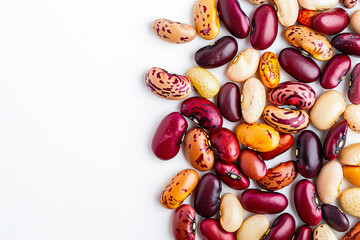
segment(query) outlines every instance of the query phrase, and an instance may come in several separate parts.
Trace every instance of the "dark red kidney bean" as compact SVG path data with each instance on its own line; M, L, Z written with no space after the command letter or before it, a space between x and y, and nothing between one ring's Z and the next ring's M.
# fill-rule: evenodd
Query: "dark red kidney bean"
M299 81L309 83L316 81L320 77L321 71L319 67L315 62L315 61L310 58L303 56L300 52L293 48L285 48L280 52L279 57L279 61L281 66L286 72Z
M241 195L240 200L242 207L246 210L253 213L264 214L272 214L279 213L285 210L288 205L288 201L285 195L275 192L261 190L253 189L249 189L244 191Z
M236 40L230 36L226 36L221 38L215 42L211 44L199 49L195 54L195 61L200 67L209 69L210 68L216 68L221 66L227 63L233 59L237 53L238 49L238 45Z
M258 50L262 50L266 49L272 45L276 38L278 29L278 23L275 11L272 6L268 4L264 4L256 9L253 15L252 20L252 31L250 35L250 41L253 48Z
M325 67L322 72L320 80L320 84L323 88L327 89L331 89L336 87L343 80L350 69L351 67L351 58L346 55L342 54L338 54L330 59L327 63Z
M296 231L291 239L292 240L311 240L313 239L313 235L312 230L309 226L305 225L304 225L300 227L296 230Z
M241 113L240 94L240 90L238 86L234 83L229 82L229 83L224 84L221 88L218 94L217 101L217 105L220 111L224 117L228 120L232 122L236 122L240 120L241 118Z
M356 64L352 71L351 76L348 93L348 97L350 102L354 104L360 104L360 63Z
M322 217L322 213L319 200L314 186L309 180L303 179L297 183L295 187L294 200L296 209L299 216L302 221L307 224L311 226L315 226L320 222Z
M334 124L328 132L324 143L323 148L324 159L329 161L334 160L338 156L345 145L346 141L347 132L348 128L348 124L347 120L343 119Z
M270 228L262 238L261 240L284 240L291 239L292 236L295 230L295 221L293 217L288 213L283 213L275 219L275 220Z
M182 103L181 108L181 112L184 116L188 117L192 120L197 124L211 132L220 130L222 126L223 122L222 116L215 104L208 100L204 98L200 97L192 97L187 99Z
M241 39L246 38L249 33L250 29L250 21L248 17L242 10L238 1L236 0L218 0L217 7L220 18L226 27L232 35L236 37Z
M194 205L196 212L201 216L205 218L209 218L216 214L219 208L220 204L220 195L222 188L221 182L218 177L214 174L210 173L205 173L202 177L198 184L195 194Z
M185 118L181 114L177 112L173 112L168 115L162 120L158 126L152 139L151 147L153 152L159 159L164 160L168 160L176 156L180 149L180 146L182 142L182 139L187 128L188 128L188 124Z
M218 220L212 219L204 219L200 224L200 229L202 234L204 238L204 240L235 240L235 234L231 232L227 232L224 230L222 228Z
M338 33L345 29L349 23L350 19L349 15L348 14L344 9L340 8L334 8L332 9L326 10L316 15L312 18L312 26L314 30L322 34L327 35L333 35Z
M269 152L259 152L258 155L262 160L271 160L277 156L283 153L292 147L292 146L294 142L294 137L290 134L281 134L280 137L280 141L278 147L273 150Z
M214 169L217 176L228 186L233 189L238 190L243 190L249 187L250 183L249 178L243 174L237 166L236 164L232 163L230 164L224 163L221 161L216 161L214 165Z
M342 33L337 35L332 38L331 43L336 49L349 55L353 55L360 56L360 35L352 33Z
M172 233L175 240L195 240L196 224L196 217L195 219L196 214L195 211L192 206L185 204L183 204L175 210L175 212L172 217Z
M259 180L263 178L266 174L267 170L266 166L263 160L262 160L258 157L257 153L253 151L248 149L245 149L240 152L239 161L239 167L242 172L248 177L254 180Z
M321 206L322 212L322 216L323 218L331 228L335 229L336 231L343 232L347 231L349 228L349 221L346 215L339 209L335 206L328 204L324 204Z
M296 159L296 165L298 170L301 175L307 178L312 178L318 175L320 171L322 164L323 159L322 146L321 142L318 136L313 131L309 130L304 130L306 131L301 132L297 139L296 150L295 149Z
M210 135L210 139L212 146L216 148L219 154L220 159L225 163L231 163L235 162L238 158L240 153L240 146L236 137L233 132L226 128L221 128L220 130L216 132L212 132Z

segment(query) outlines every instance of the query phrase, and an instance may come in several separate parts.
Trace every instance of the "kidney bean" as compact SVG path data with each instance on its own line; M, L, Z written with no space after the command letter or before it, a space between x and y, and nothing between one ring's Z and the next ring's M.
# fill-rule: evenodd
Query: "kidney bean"
M285 1L279 0L275 0L271 1L275 8L279 22L284 26L290 26L294 24L295 24L298 14L299 8L297 0L289 0Z
M228 78L232 81L237 82L241 82L245 81L250 78L255 74L257 70L259 65L260 57L259 53L255 50L251 48L248 48L236 56L232 61L228 69L227 74Z
M299 227L295 232L291 240L312 240L312 230L309 226L305 225Z
M346 179L352 184L358 187L360 187L360 166L343 166L343 174Z
M298 0L300 6L301 6L306 9L312 10L316 10L329 9L334 7L339 1L340 0L319 0L315 1L311 0Z
M352 8L357 4L357 0L340 0L340 1L344 7L351 9Z
M349 55L351 55L360 56L360 35L352 33L342 33L337 35L332 38L331 43L336 49Z
M250 21L246 14L243 12L238 1L236 0L218 0L217 6L220 18L224 24L231 34L236 37L241 39L246 38L250 30Z
M332 8L334 9L329 9L321 12L312 18L312 26L314 30L322 34L327 35L333 35L338 33L345 29L349 23L350 19L349 15L348 14L344 9L340 8Z
M358 222L343 238L342 240L359 240L360 234L360 222Z
M237 232L236 236L238 240L243 239L261 239L261 237L265 234L269 227L269 220L266 215L258 214L254 215L253 215L246 219Z
M243 87L241 98L241 107L242 115L244 119L247 123L253 123L257 121L260 117L262 113L265 106L266 100L266 92L264 86L259 79L255 78L250 78L250 79L246 81Z
M207 40L211 40L217 37L220 31L220 23L219 18L217 14L217 12L215 0L199 0L195 3L193 11L193 16L195 27L196 30L200 37L201 37Z
M356 34L360 34L360 10L358 10L354 12L351 17L350 20L351 27L352 27ZM355 0L351 0L353 1Z
M348 124L346 120L340 120L332 126L328 133L327 133L323 148L324 158L329 161L334 160L340 153L345 145L346 141L346 137L348 126Z
M360 105L351 104L346 107L344 114L344 119L346 119L348 123L349 128L355 132L360 134Z
M254 151L247 149L245 149L241 151L239 158L239 167L244 174L248 177L254 180L259 180L263 178L265 176L267 169L265 164L258 156Z
M283 213L275 219L275 220L270 228L263 237L262 240L281 240L290 239L292 236L295 230L295 221L293 217L288 213Z
M154 33L161 39L167 42L172 43L181 44L189 42L196 38L196 32L195 28L190 25L183 23L173 21L163 18L159 18L161 19L156 19L153 23L152 28Z
M207 173L202 176L195 193L194 205L196 212L201 216L205 218L209 218L216 214L219 208L220 204L220 196L222 188L221 182L217 176L211 173Z
M250 184L249 178L242 173L236 164L232 163L230 164L224 163L221 161L216 161L214 165L214 169L216 173L217 176L228 186L233 189L238 190L242 190L248 188Z
M356 64L351 74L350 82L349 86L348 95L349 101L354 104L360 104L360 63ZM360 11L358 12L360 13ZM360 14L358 15L360 16Z
M344 164L349 165L360 166L360 143L354 143L356 144L352 144L345 147L343 149L340 153L337 159Z
M288 201L285 195L280 193L260 190L254 189L248 189L241 194L240 201L244 209L248 211L253 213L266 214L272 214L279 213L285 210L288 205Z
M195 240L196 224L195 211L192 206L185 204L183 204L175 210L175 212L172 217L172 234L175 240Z
M334 233L330 227L326 224L320 224L315 230L313 235L313 239L316 240L324 240L322 239L331 240L337 240L337 239Z
M221 197L220 208L220 223L223 229L228 232L233 232L237 231L240 227L243 221L243 208L239 200L235 195L231 193L227 193Z
M311 226L317 225L321 220L322 216L322 212L317 194L314 186L309 180L303 179L296 184L295 189L294 200L296 209L299 216L302 221Z
M322 166L323 157L322 150L322 145L320 140L318 136L314 132L310 130L305 131L301 132L297 139L296 150L295 149L296 159L296 163L297 169L301 175L307 178L311 178L316 177L319 173Z
M262 56L260 61L259 68L259 72L262 82L265 86L269 88L273 88L277 86L279 84L280 78L280 65L277 57L274 53L270 52L265 52Z
M211 132L220 130L222 126L223 120L220 112L214 103L204 98L198 97L192 97L187 99L182 103L181 108L181 112L184 116L188 117L196 123L203 127Z
M335 206L327 204L323 204L322 206L321 204L322 216L323 218L329 226L337 231L342 232L343 232L349 229L349 221L345 214L339 209Z
M260 5L266 2L266 0L248 0L248 2L249 2L256 5Z
M212 132L210 135L210 139L211 143L217 150L219 154L220 159L224 162L227 163L231 163L235 162L238 158L240 153L240 147L236 137L233 132L226 128L221 128L220 130L216 132Z
M201 96L205 98L211 98L215 96L216 96L220 89L220 85L216 77L207 70L203 68L198 67L194 67L187 71L186 76L191 82L200 95Z
M281 66L286 72L299 81L309 83L316 81L320 77L321 71L319 67L315 62L315 61L310 58L304 56L297 50L293 48L284 48L280 53L279 57L279 61Z
M320 200L325 204L329 204L336 200L339 194L340 190L340 185L342 181L343 175L342 169L341 165L337 162L336 161L332 161L327 163L322 167L322 168L318 176L316 183L317 192Z
M256 9L253 15L252 20L252 31L250 37L250 41L253 48L258 50L262 50L266 49L272 45L276 38L278 29L277 17L273 7L268 4L264 4Z
M360 188L348 188L342 192L339 198L340 200L340 204L343 210L347 213L351 215L356 217L360 217Z
M319 12L317 11L305 9L301 9L299 12L298 19L297 19L300 24L310 27L312 27L312 21L313 17L317 15Z
M341 54L337 54L339 55L334 56L325 66L321 75L320 82L321 86L326 89L330 89L334 88L340 84L342 80L343 80L350 69L351 67L351 60L347 55Z
M283 153L292 147L292 146L294 142L294 137L290 134L281 134L280 137L280 141L278 147L273 150L269 152L258 153L258 156L263 160L271 160L277 156Z
M216 68L221 66L227 63L232 60L235 56L238 50L238 46L237 42L232 36L226 36L221 38L215 42L211 44L201 48L195 53L195 61L200 67L205 68Z
M234 83L228 82L222 86L218 94L217 101L217 105L220 111L224 117L228 120L232 122L236 122L240 120L241 118L240 92L239 87Z
M235 240L235 234L233 233L225 232L227 231L223 230L218 220L212 219L206 219L201 222L200 227L201 232L204 238L204 240Z

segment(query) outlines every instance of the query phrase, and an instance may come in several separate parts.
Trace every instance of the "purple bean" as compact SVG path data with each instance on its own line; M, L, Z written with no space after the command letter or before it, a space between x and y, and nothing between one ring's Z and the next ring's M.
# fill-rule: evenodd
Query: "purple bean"
M332 38L331 43L336 49L349 55L353 55L360 56L360 35L352 33L342 33L337 35Z
M298 228L293 236L294 237L290 239L292 240L311 240L313 239L312 234L313 236L312 230L308 225L304 225Z
M262 238L261 240L281 240L290 239L292 236L295 230L295 221L293 217L288 213L284 213L277 217L270 228Z
M338 33L345 29L348 24L349 24L350 18L348 14L344 9L340 8L334 8L319 13L312 18L312 26L314 30L322 34L327 35L333 35Z
M350 102L354 104L360 104L360 63L356 64L351 74L351 76L348 93L348 97Z
M351 60L347 55L343 54L339 54L331 58L327 63L321 75L320 82L321 86L326 89L330 89L334 88L339 85L342 80L343 80L350 69L351 67Z
M335 206L327 204L323 204L321 207L322 211L322 215L323 219L327 222L329 226L336 230L336 231L343 232L347 231L349 228L349 221L346 215L339 209Z
M324 159L330 161L336 159L345 145L346 141L346 136L348 128L348 124L347 120L343 119L345 120L341 120L334 124L328 132L323 146Z
M239 86L234 83L229 82L223 85L218 93L217 104L218 107L223 116L228 120L232 122L236 122L240 120L241 118L240 94Z

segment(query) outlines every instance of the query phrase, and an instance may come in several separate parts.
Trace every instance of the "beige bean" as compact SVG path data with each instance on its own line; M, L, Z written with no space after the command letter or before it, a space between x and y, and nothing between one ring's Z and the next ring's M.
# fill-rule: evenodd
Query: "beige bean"
M342 192L339 198L342 209L349 214L356 217L360 217L360 188L349 188Z
M304 8L311 10L315 10L328 9L333 7L340 1L338 0L298 0L298 3Z
M360 10L358 10L354 12L351 17L350 22L351 25L356 34L360 34Z
M237 231L240 227L243 221L243 208L239 200L235 195L231 193L226 193L228 194L223 195L221 199L220 206L220 223L223 229L228 232L233 232Z
M323 166L318 176L316 183L317 192L320 200L325 204L329 204L336 200L339 194L340 190L340 185L342 181L343 175L342 166L336 161L330 161Z
M200 95L205 98L209 98L214 97L218 93L220 89L220 85L216 77L206 69L198 67L194 67L187 71L186 76L191 82Z
M276 11L279 22L284 26L289 26L294 25L297 20L299 9L298 1L296 0L271 0L272 4L273 4Z
M232 81L237 82L242 82L252 77L256 72L257 71L260 60L260 54L255 50L256 49L248 48L233 59L228 69L227 74L228 78Z
M242 115L244 119L247 123L253 123L257 121L260 117L261 116L265 106L266 100L266 91L264 86L259 79L255 78L252 78L248 80L244 84L241 97L241 107Z
M344 147L337 159L344 164L349 165L351 165L360 166L360 143L357 143Z
M344 119L346 119L348 123L349 128L355 132L360 134L360 105L359 105L352 104L347 106L345 111L344 114Z
M320 224L315 230L313 234L313 239L316 240L337 240L337 238L332 229L326 224Z
M237 232L236 237L237 240L245 240L243 239L250 240L258 240L265 234L269 227L270 226L268 217L265 215L260 214L256 214L246 219Z
M196 32L195 28L190 25L178 22L176 22L163 18L159 18L161 19L156 19L153 23L152 28L154 33L161 39L167 42L172 43L181 44L189 42L193 40L196 36Z
M256 5L260 5L266 2L268 0L248 0L249 2Z

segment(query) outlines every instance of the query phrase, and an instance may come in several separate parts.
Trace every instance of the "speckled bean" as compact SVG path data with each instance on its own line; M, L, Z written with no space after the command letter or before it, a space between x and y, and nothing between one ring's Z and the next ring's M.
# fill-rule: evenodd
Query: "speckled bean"
M154 21L152 27L154 33L161 39L167 42L172 43L181 44L189 42L196 38L196 32L195 28L190 25L183 23L173 21L163 18L159 18Z
M287 1L281 0L272 0L272 2L276 10L278 19L281 24L286 27L295 24L298 14L299 10L298 1L296 0L285 0Z
M357 0L340 0L341 4L345 7L350 9L354 7L357 3Z
M359 240L360 238L360 222L358 222L343 238L342 240Z
M250 79L246 81L243 87L241 98L241 109L242 115L244 119L247 123L253 123L257 121L260 117L261 116L265 106L266 100L266 93L264 85L263 85L259 79L255 78L250 78Z
M352 27L356 34L360 34L360 10L358 10L354 12L351 17L350 22L351 27ZM355 0L351 0L353 1Z
M176 209L172 217L171 223L172 227L172 234L174 238L174 240L195 240L196 226L196 213L192 206L187 204L182 205Z
M346 119L348 123L349 128L355 132L360 134L360 105L351 104L346 107L344 114L344 119Z
M344 164L349 165L360 166L360 143L354 143L356 144L352 144L345 147L343 149L339 155L337 159Z
M320 172L316 181L316 187L319 198L323 203L328 204L329 204L336 200L339 194L340 190L340 185L342 181L343 175L342 168L340 164L336 161L332 161L327 163L322 167L322 168Z
M187 71L186 76L191 82L200 95L205 98L210 98L214 97L218 93L220 89L220 85L216 77L207 70L203 68L198 67L194 67Z
M260 61L259 68L259 72L262 82L265 86L269 88L273 88L277 86L279 84L280 80L280 65L277 57L274 53L270 52L265 52L262 56Z
M195 27L196 30L200 37L201 37L207 40L211 40L217 37L220 31L220 23L219 18L217 14L217 12L215 0L199 0L195 3L193 11L193 16Z
M334 233L332 229L326 224L321 224L314 230L313 239L316 240L337 240L337 238Z
M220 223L223 229L228 232L233 232L237 231L240 227L243 221L243 208L239 200L235 195L231 193L227 193L221 197L220 208Z
M265 215L260 214L256 214L251 216L245 220L238 231L237 230L236 236L237 240L243 240L241 239L252 240L258 240L265 234L268 229L270 224L269 221L268 217Z
M318 14L319 12L317 11L305 9L301 9L299 12L298 19L297 19L300 24L310 27L312 27L312 18Z
M259 65L260 57L259 53L255 50L251 48L248 48L233 59L228 69L227 74L228 78L232 81L237 82L242 82L250 78L255 74L257 70Z

